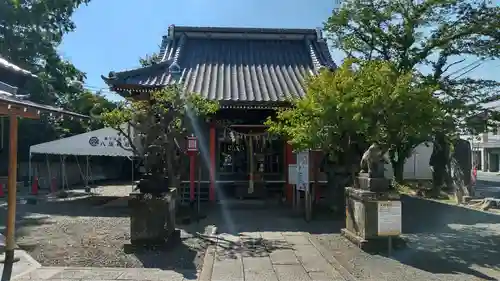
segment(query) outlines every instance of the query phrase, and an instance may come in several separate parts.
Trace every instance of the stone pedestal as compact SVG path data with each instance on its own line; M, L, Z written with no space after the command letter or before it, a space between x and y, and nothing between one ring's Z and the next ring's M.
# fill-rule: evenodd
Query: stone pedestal
M390 180L385 178L386 177L371 177L370 174L366 173L359 173L359 175L357 178L357 184L356 188L357 188L374 192L383 192L388 191L390 184Z
M369 252L386 252L389 248L389 237L391 237L392 247L395 248L401 247L403 241L399 237L399 232L389 233L381 233L379 227L380 220L388 220L387 216L383 218L379 217L379 204L391 205L393 202L397 207L400 202L399 194L386 192L375 192L358 188L346 187L346 228L342 229L342 234L353 243L362 249Z
M171 244L180 239L179 232L175 230L176 189L172 187L171 192L154 195L136 192L131 193L128 204L130 209L130 214L131 224L130 228L132 245L157 246L165 246Z

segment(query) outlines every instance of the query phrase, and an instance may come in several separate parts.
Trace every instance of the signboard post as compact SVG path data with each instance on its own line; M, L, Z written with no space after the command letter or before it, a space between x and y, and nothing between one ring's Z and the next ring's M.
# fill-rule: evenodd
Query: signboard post
M300 195L300 191L303 191L305 196L304 195L305 203L304 201L305 213L305 217L308 222L312 216L312 202L310 194L309 166L310 158L310 151L303 151L298 153L297 154L297 199L299 202Z
M402 210L401 201L381 201L377 203L378 219L378 236L397 236L401 234L402 222Z
M187 151L190 158L190 201L192 205L194 202L195 187L196 159L196 155L198 151L198 144L197 139L194 135L187 137Z
M309 153L308 151L298 152L297 157L297 190L301 191L305 191L309 189Z
M402 231L402 210L401 201L381 201L377 203L378 217L378 236L388 236L388 256L391 256L392 250L392 237L400 235Z

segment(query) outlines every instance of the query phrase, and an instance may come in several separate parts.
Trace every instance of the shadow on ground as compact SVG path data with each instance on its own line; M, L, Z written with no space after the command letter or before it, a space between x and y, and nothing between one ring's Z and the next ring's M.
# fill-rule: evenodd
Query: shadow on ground
M76 217L81 216L109 217L125 217L130 215L127 206L127 197L115 196L106 196L94 194L89 194L87 195L74 196L66 198L59 198L56 200L39 200L34 204L24 204L21 209L31 212L49 215L53 215L72 216Z
M495 271L500 268L500 216L457 206L417 198L403 197L403 232L408 240L408 248L395 253L394 258L403 263L431 273L442 273L447 274L462 273L486 280L498 280L485 272Z
M334 233L339 233L345 222L330 212L323 210L317 210L312 220L308 223L304 218L303 213L294 211L291 206L277 204L261 205L243 204L238 206L238 203L230 204L225 204L221 203L212 209L209 216L205 221L206 224L216 225L218 229L218 233L225 233L233 235L238 235L245 232L308 232L313 234Z
M161 250L143 249L135 249L133 253L142 263L144 268L155 268L163 270L171 270L179 273L188 279L196 277L196 272L201 269L203 259L204 255L203 246L199 246L200 248L190 246L185 243L178 243L176 246L170 249Z

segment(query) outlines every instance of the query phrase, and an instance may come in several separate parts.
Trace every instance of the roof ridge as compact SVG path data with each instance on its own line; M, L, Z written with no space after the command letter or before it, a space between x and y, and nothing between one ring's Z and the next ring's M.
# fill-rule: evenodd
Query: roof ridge
M308 34L316 34L316 29L312 28L282 28L260 27L235 27L213 26L182 26L170 25L168 30L173 30L179 32L226 32L230 33L241 32L269 33L285 33Z
M318 55L316 51L316 49L310 39L306 39L305 41L306 47L308 50L313 63L314 67L316 71L320 69L322 65L319 59L318 60Z
M319 52L322 57L323 61L324 61L329 65L324 65L327 67L332 68L336 68L337 66L334 61L328 48L327 41L325 38L320 38L322 39L317 40L316 44L318 45L319 49L320 52Z

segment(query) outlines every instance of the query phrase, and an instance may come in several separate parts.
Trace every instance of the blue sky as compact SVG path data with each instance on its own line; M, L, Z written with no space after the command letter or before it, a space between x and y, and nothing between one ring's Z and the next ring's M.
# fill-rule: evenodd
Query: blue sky
M107 89L99 75L106 75L111 71L118 71L137 67L139 57L157 51L162 37L170 24L200 26L266 27L287 28L312 28L321 27L323 21L327 19L338 0L179 0L175 1L163 0L93 0L89 5L80 7L74 15L73 19L77 26L76 31L67 35L60 47L60 51L64 58L71 60L79 69L87 73L86 85L90 90ZM500 61L487 62L469 74L491 79L497 79L500 68ZM333 57L336 62L340 62L342 55L334 50ZM106 94L111 99L117 99L114 94Z

